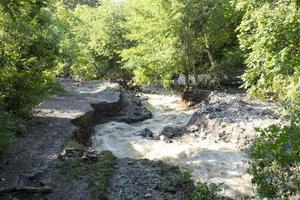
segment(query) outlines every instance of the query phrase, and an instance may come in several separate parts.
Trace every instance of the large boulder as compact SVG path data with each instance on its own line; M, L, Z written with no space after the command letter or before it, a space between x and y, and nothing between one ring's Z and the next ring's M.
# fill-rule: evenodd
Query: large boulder
M175 138L178 138L182 136L186 133L188 132L186 128L184 127L176 127L166 126L166 128L165 126L159 135L159 138L164 141L170 141Z
M123 93L123 105L122 110L111 120L129 123L133 123L145 120L151 118L152 118L152 113L143 105L141 100L135 93L129 92L128 91Z
M196 105L195 104L203 102L204 103L208 103L213 92L208 90L200 89L186 89L182 92L181 97L181 99L185 102L189 102L191 106L192 105Z
M149 138L153 138L153 136L154 138L153 133L150 129L146 128L142 130L134 133L134 135L143 136L141 137Z

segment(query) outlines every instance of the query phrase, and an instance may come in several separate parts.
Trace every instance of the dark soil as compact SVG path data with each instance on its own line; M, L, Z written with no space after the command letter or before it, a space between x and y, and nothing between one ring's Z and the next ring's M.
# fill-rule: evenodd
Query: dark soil
M139 200L150 199L173 200L187 200L194 187L193 181L191 180L189 176L185 177L178 167L172 166L167 165L162 162L153 161L145 160L135 160L127 158L123 158L118 161L117 168L111 180L111 183L108 189L109 193L109 199L114 200Z

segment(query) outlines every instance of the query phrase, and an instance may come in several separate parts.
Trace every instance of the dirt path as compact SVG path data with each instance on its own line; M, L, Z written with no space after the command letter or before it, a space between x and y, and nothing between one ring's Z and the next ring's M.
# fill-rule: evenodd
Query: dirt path
M36 114L29 124L28 130L24 135L17 137L15 144L11 145L6 154L2 155L0 162L0 188L13 187L35 186L40 187L46 185L55 188L51 195L44 198L47 199L88 199L84 196L88 196L84 190L78 190L73 188L66 183L60 188L52 180L54 172L53 166L54 166L58 156L67 140L71 138L74 132L77 128L71 121L85 114L93 111L91 104L96 104L100 102L116 102L120 101L120 93L117 85L93 83L81 83L66 79L61 81L65 87L65 92L50 99L40 104L35 110ZM12 199L15 197L22 199L44 199L38 195L26 195L22 194L4 195L1 194L0 199ZM105 90L109 87L113 87L114 89Z

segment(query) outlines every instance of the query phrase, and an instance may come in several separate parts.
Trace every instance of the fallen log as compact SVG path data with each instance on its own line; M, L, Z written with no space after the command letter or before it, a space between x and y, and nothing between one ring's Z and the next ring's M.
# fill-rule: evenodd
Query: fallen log
M0 188L0 194L7 193L12 193L19 192L32 194L37 193L42 193L47 194L45 193L50 193L52 192L52 188L51 188L47 186L40 187L26 186L14 186L16 187L12 187Z

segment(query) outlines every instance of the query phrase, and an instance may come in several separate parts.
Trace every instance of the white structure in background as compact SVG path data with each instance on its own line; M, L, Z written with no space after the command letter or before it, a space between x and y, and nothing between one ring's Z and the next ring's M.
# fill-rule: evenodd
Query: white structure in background
M205 75L196 74L198 75L193 74L189 74L189 81L191 84L192 85L196 85L203 81L204 81L205 77ZM180 74L177 80L176 81L177 84L180 85L185 85L186 81L185 75L184 74Z

